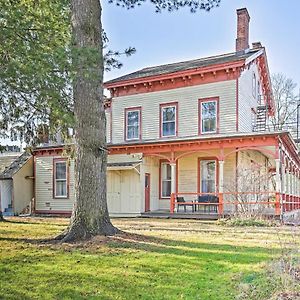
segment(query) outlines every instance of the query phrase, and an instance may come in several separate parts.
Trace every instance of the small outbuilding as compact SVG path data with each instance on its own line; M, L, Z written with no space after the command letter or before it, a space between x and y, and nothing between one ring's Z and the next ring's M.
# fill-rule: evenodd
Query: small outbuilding
M1 204L0 209L3 213L4 216L13 215L17 215L23 213L31 213L31 206L33 195L34 187L34 181L33 158L30 153L25 152L20 155L15 157L11 156L8 158L2 157L0 160L6 161L4 169L0 175L0 194Z

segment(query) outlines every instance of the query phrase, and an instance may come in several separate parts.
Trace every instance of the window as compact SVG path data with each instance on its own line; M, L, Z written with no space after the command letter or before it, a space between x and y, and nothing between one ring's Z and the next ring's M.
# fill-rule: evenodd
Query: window
M55 198L61 197L63 198L67 198L68 196L67 177L68 176L67 171L67 161L65 160L60 160L58 161L54 161L54 194Z
M160 181L161 187L161 198L165 198L170 197L171 193L171 167L169 163L167 162L161 162L160 167L160 177L161 183Z
M126 127L125 125L126 134L125 139L128 140L139 140L141 137L141 112L141 108L130 108L125 110L126 118Z
M161 112L161 135L162 137L175 136L177 135L177 104L173 105L161 105L161 109L160 114Z
M217 131L218 111L218 109L217 100L210 100L204 101L200 100L200 133L216 133Z
M215 193L216 191L216 160L200 160L200 192L203 193Z
M252 89L253 97L256 98L257 96L257 84L256 75L257 74L253 73L252 84Z

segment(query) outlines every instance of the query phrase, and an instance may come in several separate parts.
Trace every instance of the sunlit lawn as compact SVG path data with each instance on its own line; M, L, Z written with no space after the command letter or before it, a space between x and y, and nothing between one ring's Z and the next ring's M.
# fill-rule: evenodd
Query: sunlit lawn
M0 299L166 299L236 299L238 282L257 280L264 267L266 261L276 257L280 251L278 236L285 237L291 234L291 228L230 228L219 226L214 223L183 220L122 219L113 220L114 224L124 231L134 235L123 235L112 238L98 238L87 244L73 245L52 245L34 242L33 240L54 236L63 230L68 223L68 219L40 218L11 218L8 222L0 223Z

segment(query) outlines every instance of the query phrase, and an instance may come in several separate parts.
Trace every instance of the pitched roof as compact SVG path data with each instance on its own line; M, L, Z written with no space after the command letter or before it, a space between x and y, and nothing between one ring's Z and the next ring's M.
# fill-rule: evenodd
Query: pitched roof
M6 154L0 156L0 173L1 173L7 168L11 165L11 163L17 159L20 155L20 154L15 153L12 155L13 154L8 155L4 155Z
M23 154L13 160L10 164L0 175L0 179L11 179L15 173L17 173L25 164L31 157L33 155L29 154L31 153L25 152Z
M214 56L175 63L168 64L150 67L144 68L140 70L134 72L105 82L105 84L110 84L122 81L134 79L138 79L151 76L167 74L172 73L200 68L221 64L228 63L244 59L246 59L261 50L261 48L257 49L252 49L247 52L236 52Z

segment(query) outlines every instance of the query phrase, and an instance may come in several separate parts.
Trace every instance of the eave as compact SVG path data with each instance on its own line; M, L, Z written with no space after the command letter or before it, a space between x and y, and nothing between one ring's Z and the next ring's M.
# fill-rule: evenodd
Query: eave
M105 83L104 87L110 90L112 97L116 97L129 95L148 92L151 92L169 89L189 86L220 81L237 79L245 64L245 59L240 59L235 61L226 63L219 64L177 72L159 75L138 78L110 83Z

